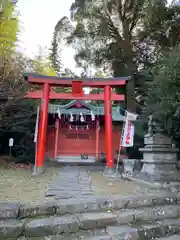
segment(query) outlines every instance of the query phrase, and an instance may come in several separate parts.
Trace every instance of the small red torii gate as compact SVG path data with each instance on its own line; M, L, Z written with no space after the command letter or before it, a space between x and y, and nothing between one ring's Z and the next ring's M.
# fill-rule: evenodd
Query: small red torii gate
M112 153L112 106L111 101L125 101L124 95L120 95L115 93L111 93L111 88L119 87L125 85L128 80L130 80L130 77L106 78L95 78L77 79L65 77L56 77L40 75L33 73L24 73L24 79L33 85L42 85L42 90L33 91L29 91L26 97L32 99L41 99L40 115L38 137L37 144L36 167L36 173L42 173L44 167L45 149L47 133L48 117L48 105L50 99L63 99L92 100L104 100L105 121L106 147L106 166L109 168L114 168L114 163ZM94 94L83 94L83 87L98 88L104 88L104 93ZM57 93L52 90L51 91L51 87L72 87L72 93Z

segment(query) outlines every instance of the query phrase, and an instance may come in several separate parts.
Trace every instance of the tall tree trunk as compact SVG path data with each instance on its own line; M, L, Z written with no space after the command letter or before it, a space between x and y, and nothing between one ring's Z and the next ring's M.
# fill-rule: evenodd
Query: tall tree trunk
M126 89L126 104L127 110L131 111L135 113L136 113L136 109L135 92L135 80L134 75L136 72L137 67L136 66L133 60L134 60L134 56L132 43L130 35L126 30L127 26L124 26L124 37L123 35L124 40L122 41L120 46L123 50L125 61L126 65L127 73L131 78L132 79L128 81Z

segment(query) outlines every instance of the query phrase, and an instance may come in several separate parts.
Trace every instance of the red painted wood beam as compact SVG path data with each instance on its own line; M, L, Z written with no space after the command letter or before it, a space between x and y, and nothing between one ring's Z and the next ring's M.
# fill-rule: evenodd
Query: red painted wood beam
M73 78L72 80L62 79L56 79L52 77L53 78L47 77L49 78L38 77L34 77L30 75L29 77L28 75L28 82L32 84L42 84L47 83L52 86L58 86L71 87L72 86ZM99 81L95 79L93 80L94 79L83 81L82 82L82 86L85 87L96 87L103 88L103 87L108 85L109 86L115 87L116 86L122 86L126 84L126 77L125 79L117 80L113 80L113 78L111 79L107 79Z
M54 154L54 159L56 159L58 152L58 147L59 143L58 145L59 140L59 136L60 126L60 119L58 119L60 118L56 119L55 128L55 139Z
M106 165L108 168L112 168L114 167L114 163L112 153L112 111L111 94L111 87L109 86L105 86L104 91L104 100L105 118L105 125L106 143Z
M48 113L49 95L50 88L49 84L45 83L43 88L42 95L41 105L40 112L40 120L38 132L38 141L37 150L36 169L37 173L43 173L44 160L45 156L45 150L47 135L48 117Z
M100 131L99 126L99 119L96 119L96 160L99 160L99 129Z
M104 95L103 93L95 94L85 94L82 96L74 96L70 93L58 93L51 91L49 97L49 99L65 99L72 100L70 99L79 100L104 100ZM39 91L29 92L27 93L26 97L32 99L41 99L42 97L42 92L41 90L37 90ZM124 101L125 97L124 95L116 94L117 93L112 93L111 98L112 101Z

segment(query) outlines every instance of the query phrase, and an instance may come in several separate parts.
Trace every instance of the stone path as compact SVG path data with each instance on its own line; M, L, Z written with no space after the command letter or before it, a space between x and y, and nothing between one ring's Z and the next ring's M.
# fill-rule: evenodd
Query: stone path
M61 169L57 177L53 180L49 186L49 188L45 195L47 197L54 197L57 199L79 198L81 198L87 196L93 195L93 192L91 184L91 178L86 170L77 166L65 166L65 167Z

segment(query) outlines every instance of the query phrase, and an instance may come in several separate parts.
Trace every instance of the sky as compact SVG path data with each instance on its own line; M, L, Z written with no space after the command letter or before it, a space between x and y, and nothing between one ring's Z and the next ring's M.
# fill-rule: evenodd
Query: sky
M54 28L59 19L64 16L70 16L69 10L73 0L53 0L49 1L41 0L19 0L18 5L17 3L18 10L20 14L20 42L19 46L21 51L30 57L33 57L37 53L38 49L38 45L44 47L42 48L48 47L49 49L51 42ZM62 55L64 66L70 68L72 71L76 71L74 57L73 59L74 54L72 49L65 47Z

